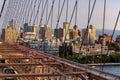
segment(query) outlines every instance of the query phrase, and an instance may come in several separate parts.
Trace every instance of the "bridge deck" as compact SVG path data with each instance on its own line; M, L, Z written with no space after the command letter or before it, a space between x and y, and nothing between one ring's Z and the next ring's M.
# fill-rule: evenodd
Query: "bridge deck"
M60 79L62 80L67 79L69 75L74 80L78 80L79 78L84 79L86 79L85 75L87 78L91 80L91 79L104 80L120 80L120 76L118 76L105 72L91 68L86 65L80 64L64 59L48 54L44 53L40 51L33 50L23 46L15 44L4 44L3 47L12 45L11 51L18 50L13 53L7 53L6 50L9 50L7 47L3 49L5 50L0 51L0 52L2 56L0 59L5 59L6 61L6 63L4 63L0 64L0 66L12 66L14 69L18 74L7 75L5 74L0 75L0 77L31 77L32 80L33 76L35 78L42 77L40 78L45 78L47 75L47 78L51 79L52 77L50 76L59 76L59 79L61 76L65 78ZM1 49L2 45L0 45L0 50ZM18 55L18 54L22 54L23 55ZM57 78L55 77L54 77L55 80ZM36 78L35 80L37 80ZM53 74L54 73L56 74Z

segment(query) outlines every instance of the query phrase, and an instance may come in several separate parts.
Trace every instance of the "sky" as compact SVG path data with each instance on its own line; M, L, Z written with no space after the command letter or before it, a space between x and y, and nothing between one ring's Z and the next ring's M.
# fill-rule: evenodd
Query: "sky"
M113 30L117 16L120 9L120 0L107 0L106 12L106 16L105 29L108 29ZM86 28L87 24L88 14L88 0L77 0L79 1L78 5L79 3L78 8L78 15L77 19L78 17L77 23L79 27L79 29ZM96 2L95 9L93 13L93 15L91 19L90 24L92 24L96 25L97 30L98 29L102 29L103 23L103 4L104 0L97 0ZM69 22L71 15L75 1L76 0L69 0L69 8L68 13L69 11L68 20ZM60 25L61 23L60 27L61 25L62 27L63 21L65 21L65 8L64 11L62 14L61 20ZM120 30L120 20L117 26L117 30ZM3 1L3 0L0 0L0 9ZM73 21L71 25L71 28L74 24L74 18ZM94 0L90 0L93 2L90 4L94 4L93 3ZM56 13L57 12L57 8L55 8ZM59 0L55 0L57 1ZM60 0L62 1L64 0ZM92 5L90 6L92 7ZM56 21L55 19L54 21Z
M1 9L3 2L3 0L0 0L0 9Z

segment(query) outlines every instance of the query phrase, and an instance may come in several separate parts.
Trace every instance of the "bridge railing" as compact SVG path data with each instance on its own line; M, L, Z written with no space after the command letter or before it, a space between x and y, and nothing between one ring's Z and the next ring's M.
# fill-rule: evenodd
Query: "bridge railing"
M86 71L88 73L90 73L100 77L102 77L109 80L120 80L120 76L119 76L106 72L92 68L86 65L81 64L71 61L58 57L48 54L44 54L50 58L57 60L57 61L62 63L65 64L66 64L73 67Z

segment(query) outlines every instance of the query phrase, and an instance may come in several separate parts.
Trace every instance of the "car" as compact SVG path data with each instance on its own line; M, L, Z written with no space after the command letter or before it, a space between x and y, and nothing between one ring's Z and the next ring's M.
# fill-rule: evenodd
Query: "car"
M6 74L15 74L15 71L11 68L4 68L4 69L3 73ZM17 80L17 78L11 77L8 77L4 78L4 80Z

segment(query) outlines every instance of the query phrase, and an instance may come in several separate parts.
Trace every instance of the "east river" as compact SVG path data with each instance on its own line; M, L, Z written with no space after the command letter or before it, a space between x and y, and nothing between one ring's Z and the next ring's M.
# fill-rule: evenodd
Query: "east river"
M93 66L93 68L94 68L105 71L110 73L115 74L120 76L120 66L115 66L111 65L113 66Z

